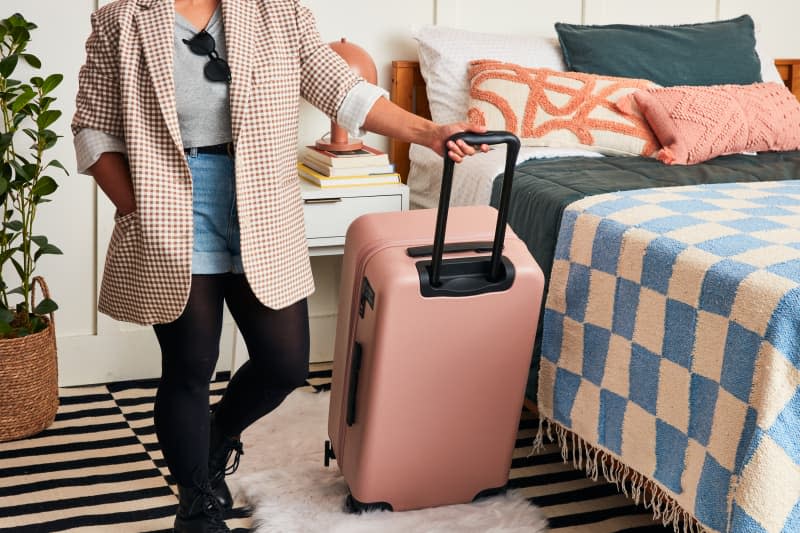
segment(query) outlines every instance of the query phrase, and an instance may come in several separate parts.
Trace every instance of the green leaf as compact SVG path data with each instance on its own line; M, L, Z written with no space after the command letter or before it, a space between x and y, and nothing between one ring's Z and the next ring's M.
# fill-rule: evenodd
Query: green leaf
M21 221L17 220L13 220L3 224L6 228L10 229L13 231L21 231L23 228L23 224Z
M8 190L9 188L9 182L6 178L0 177L0 195L4 195Z
M0 62L0 77L8 78L15 69L17 65L18 61L18 55L14 54L4 58Z
M36 76L30 79L32 85L35 87L39 88L44 83L44 79L42 77Z
M54 311L58 309L58 305L53 300L49 298L45 298L35 306L33 313L40 315L44 315Z
M27 21L21 13L15 13L7 19L9 26L13 28L18 27L30 29L34 29L38 27L34 24Z
M69 173L65 167L57 160L51 160L47 165L47 167L52 166L59 168L64 171L65 174L69 175Z
M0 264L4 264L10 257L16 253L16 250L12 249L4 251L1 255L0 253Z
M12 35L12 41L14 45L16 45L19 51L22 51L30 40L30 32L24 27L13 28L11 33Z
M62 112L58 110L48 110L41 113L37 119L37 124L40 130L44 130L45 129L52 124L61 116Z
M23 59L32 67L37 69L41 68L41 62L38 57L32 54L22 54Z
M24 296L24 294L22 286L19 286L7 292L7 294L19 294Z
M34 255L34 261L38 260L42 255L48 254L59 255L63 255L63 252L57 247L51 244L47 244L47 245L40 247Z
M19 113L37 94L31 90L32 91L23 91L11 104L11 110L15 113Z
M56 143L59 136L52 130L47 129L40 131L40 135L43 141L43 151L53 147Z
M11 261L15 268L21 280L25 278L25 274L24 269L17 259L13 257L12 256ZM19 287L20 291L22 290L22 287ZM20 292L24 297L24 293Z
M0 321L0 337L1 337L10 333L11 333L12 329L9 323L4 322Z
M6 149L12 144L13 140L13 133L9 132L0 134L0 153L5 152Z
M44 111L48 109L51 104L55 101L55 98L46 96L42 97L40 101L41 105L41 110Z
M49 93L59 85L63 79L63 74L52 74L45 79L41 86L42 94L45 95Z
M4 323L9 324L14 318L14 314L11 310L4 308L0 308L0 324Z
M13 79L10 79L6 80L6 87L9 88L17 86L21 84L21 81Z
M35 144L38 140L38 132L34 130L29 128L24 128L23 131L27 136L31 138L34 142Z
M20 165L16 162L10 162L16 171L17 176L17 180L27 182L33 179L34 175L36 171L36 165L29 163L24 165ZM23 159L20 156L19 159Z
M33 236L32 235L31 240L39 246L44 246L48 244L48 238L45 236Z
M39 178L35 184L31 189L31 194L39 196L46 196L56 191L59 185L52 178L48 176L44 176Z
M17 129L23 121L27 118L28 118L27 115L21 113L19 114L14 115L13 124L13 129Z
M36 333L44 329L44 321L40 318L35 316L30 319L30 334Z
M24 166L26 173L30 176L30 180L36 178L37 174L37 165L33 163L29 163Z

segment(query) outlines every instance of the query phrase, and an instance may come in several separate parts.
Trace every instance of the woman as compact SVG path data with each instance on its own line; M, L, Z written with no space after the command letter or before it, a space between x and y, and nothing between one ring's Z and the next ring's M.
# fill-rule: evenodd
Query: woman
M99 296L99 310L115 319L153 326L162 351L162 374L153 410L157 436L180 496L174 531L228 531L221 514L233 504L224 480L229 455L241 453L240 432L273 409L295 388L303 384L308 370L308 317L306 297L314 290L306 244L296 167L300 95L351 131L368 130L424 145L443 155L445 139L460 130L482 131L461 123L441 126L403 111L385 99L385 92L357 77L336 53L320 41L311 12L293 0L118 0L94 12L85 65L80 70L76 112L72 124L80 171L91 175L117 208ZM210 415L208 386L218 357L223 301L227 304L247 345L250 358L231 379L223 397ZM457 162L476 151L470 145L449 143L447 155Z

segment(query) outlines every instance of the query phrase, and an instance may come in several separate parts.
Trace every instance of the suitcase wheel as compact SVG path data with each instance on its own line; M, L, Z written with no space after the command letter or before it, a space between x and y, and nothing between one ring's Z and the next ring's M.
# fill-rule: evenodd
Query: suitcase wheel
M500 487L487 489L481 491L473 498L473 502L503 494L507 491L507 485L505 485Z
M347 495L345 502L345 509L347 513L360 514L363 512L380 511L393 511L391 504L384 502L363 503L354 498L351 493Z
M329 440L325 440L324 462L324 466L327 467L330 465L330 459L336 459L335 454L333 450L331 442Z

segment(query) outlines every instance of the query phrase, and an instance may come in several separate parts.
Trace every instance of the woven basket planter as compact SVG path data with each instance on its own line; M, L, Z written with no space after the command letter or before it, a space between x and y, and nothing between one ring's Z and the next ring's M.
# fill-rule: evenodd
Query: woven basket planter
M46 328L38 333L15 339L0 339L0 442L24 438L40 432L50 426L54 420L59 403L58 394L58 380L55 324L51 312ZM33 280L33 287L37 282L41 285L44 296L49 297L47 286L42 278L36 276Z

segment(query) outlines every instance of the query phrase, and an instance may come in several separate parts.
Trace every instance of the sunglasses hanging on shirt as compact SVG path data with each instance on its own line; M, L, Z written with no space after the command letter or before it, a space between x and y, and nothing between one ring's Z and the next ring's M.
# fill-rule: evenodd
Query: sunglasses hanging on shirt
M181 39L187 45L194 54L201 55L208 55L209 61L204 68L204 75L208 80L216 82L225 82L230 83L231 79L231 73L230 68L226 60L220 57L216 50L216 44L213 36L204 30L202 30L190 39Z

